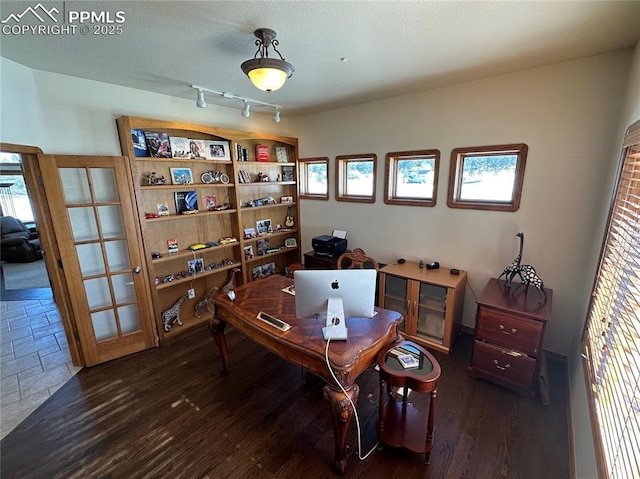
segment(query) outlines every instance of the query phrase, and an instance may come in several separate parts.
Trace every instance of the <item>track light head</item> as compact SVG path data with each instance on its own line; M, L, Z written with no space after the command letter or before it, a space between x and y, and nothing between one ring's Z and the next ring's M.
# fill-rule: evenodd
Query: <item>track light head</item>
M244 107L241 114L242 114L243 117L248 118L250 115L250 103L245 100L244 103Z
M280 111L276 108L274 113L273 120L275 123L279 123L280 121Z
M197 92L197 100L196 104L198 108L206 108L207 104L205 99L204 92L202 89L198 89Z

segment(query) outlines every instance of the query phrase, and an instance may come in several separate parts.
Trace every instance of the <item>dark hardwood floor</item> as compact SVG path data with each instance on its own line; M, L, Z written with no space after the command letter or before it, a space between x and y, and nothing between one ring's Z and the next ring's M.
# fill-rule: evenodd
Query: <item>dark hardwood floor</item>
M229 377L219 377L220 357L205 325L185 332L163 346L91 368L84 368L22 423L1 441L1 478L338 478L333 466L334 441L328 404L323 398L323 382L256 345L232 329L227 332L231 358ZM363 461L358 460L355 421L350 430L350 457L345 478L569 478L569 454L567 428L566 366L561 362L549 363L550 407L524 398L490 383L469 378L465 373L470 360L471 337L462 335L451 355L434 353L442 367L436 407L435 441L430 464L425 466L423 456L383 447ZM363 454L375 445L379 374L372 367L357 379L361 388L358 409L362 430ZM425 408L429 395L411 395L415 407Z

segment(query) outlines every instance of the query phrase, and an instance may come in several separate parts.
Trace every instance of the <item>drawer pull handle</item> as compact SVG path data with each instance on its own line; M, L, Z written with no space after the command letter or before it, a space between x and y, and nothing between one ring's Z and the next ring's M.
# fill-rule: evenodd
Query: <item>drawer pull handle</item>
M497 369L504 371L511 367L509 363L505 364L505 366L501 366L498 362L498 361L494 359L493 361L496 366Z
M517 330L516 328L513 328L509 331L505 330L505 328L501 323L498 327L502 333L510 335L510 334L514 334L518 331Z

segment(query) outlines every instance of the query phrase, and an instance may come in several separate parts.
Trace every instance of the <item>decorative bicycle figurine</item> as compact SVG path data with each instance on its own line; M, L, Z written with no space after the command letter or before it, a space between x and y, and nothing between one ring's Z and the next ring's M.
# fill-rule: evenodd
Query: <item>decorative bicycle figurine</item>
M201 176L201 181L206 184L219 183L228 184L230 179L228 175L224 173L219 171L215 171L211 170L211 171L204 172Z

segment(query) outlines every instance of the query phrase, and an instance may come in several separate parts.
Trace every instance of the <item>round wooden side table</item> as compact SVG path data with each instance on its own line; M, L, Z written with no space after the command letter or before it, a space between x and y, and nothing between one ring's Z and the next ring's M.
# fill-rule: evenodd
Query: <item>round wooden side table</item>
M392 447L404 448L417 453L425 453L425 463L429 463L429 457L433 444L434 410L437 393L436 381L440 377L441 369L439 364L433 355L417 344L410 341L400 341L379 352L377 359L380 376L380 399L379 406L378 435L381 442ZM430 399L429 410L427 419L408 400L407 388L419 393L430 393ZM418 360L418 366L411 368L405 368L392 350L400 348L405 348ZM395 387L403 387L402 400L398 400L399 394L392 393Z

